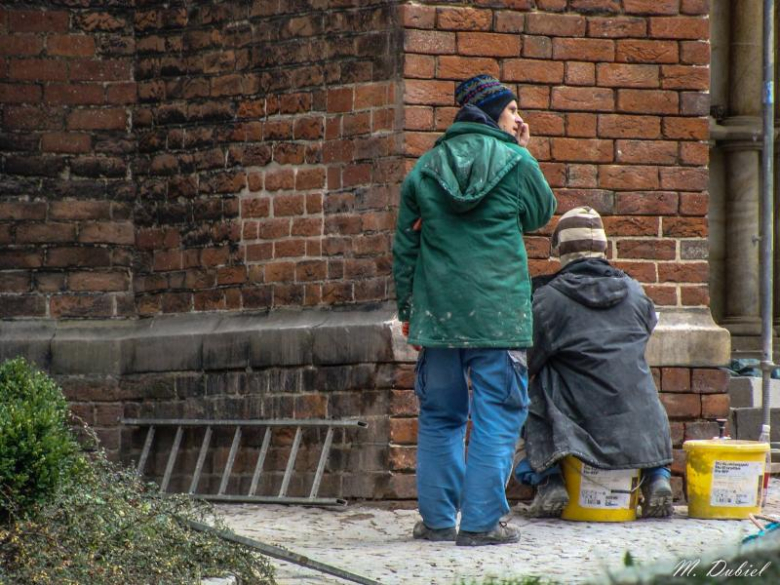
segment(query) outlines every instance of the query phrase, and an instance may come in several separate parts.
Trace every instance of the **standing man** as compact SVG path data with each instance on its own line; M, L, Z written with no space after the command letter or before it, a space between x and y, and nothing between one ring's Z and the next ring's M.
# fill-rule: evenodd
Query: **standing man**
M420 405L418 437L417 484L421 520L414 528L413 537L435 541L456 540L456 545L471 546L517 542L519 531L499 521L509 510L505 492L518 436L528 412L526 349L532 342L531 290L523 234L544 226L553 215L557 203L536 161L526 148L530 138L529 127L519 115L517 98L511 90L486 74L462 82L456 89L455 100L462 107L451 127L419 161L403 183L394 246L394 274L399 315L410 343L424 347L418 359L415 389ZM464 442L470 412L472 423L467 459ZM461 513L460 531L456 530L457 512Z

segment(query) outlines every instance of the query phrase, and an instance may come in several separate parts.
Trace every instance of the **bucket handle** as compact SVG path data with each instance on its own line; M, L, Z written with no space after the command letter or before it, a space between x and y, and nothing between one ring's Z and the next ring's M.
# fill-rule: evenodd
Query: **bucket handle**
M573 468L584 479L614 494L632 494L640 489L644 481L644 474L640 474L640 479L636 487L629 490L625 490L613 489L589 477L585 477L580 466L572 465L570 461L563 460L563 464ZM585 465L584 461L582 464Z

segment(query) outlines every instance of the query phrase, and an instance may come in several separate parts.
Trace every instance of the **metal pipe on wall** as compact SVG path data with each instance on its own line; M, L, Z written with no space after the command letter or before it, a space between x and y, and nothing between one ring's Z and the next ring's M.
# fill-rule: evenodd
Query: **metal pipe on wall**
M773 351L773 271L774 237L773 231L774 217L774 20L774 0L764 0L763 32L763 145L761 166L763 179L761 203L762 216L761 261L761 311L762 333L762 427L760 440L770 441L771 395L770 391L771 375L774 368Z

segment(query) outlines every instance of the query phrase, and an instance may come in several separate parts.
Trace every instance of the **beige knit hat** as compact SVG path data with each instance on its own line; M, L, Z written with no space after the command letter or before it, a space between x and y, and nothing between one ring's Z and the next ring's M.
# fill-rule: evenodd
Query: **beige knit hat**
M562 267L575 260L585 258L606 258L607 238L600 215L593 209L587 206L583 206L572 209L563 215L559 221L552 236L552 251L559 255Z

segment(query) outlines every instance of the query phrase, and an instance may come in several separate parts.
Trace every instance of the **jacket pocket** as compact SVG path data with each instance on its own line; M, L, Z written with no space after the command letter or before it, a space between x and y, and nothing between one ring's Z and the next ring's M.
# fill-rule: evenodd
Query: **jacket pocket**
M503 404L520 409L525 409L529 406L528 384L527 354L525 350L507 350L508 364L507 381L508 393Z
M425 394L426 374L425 370L426 352L424 348L422 348L419 353L415 367L415 382L414 387L415 393L420 401L423 401Z

